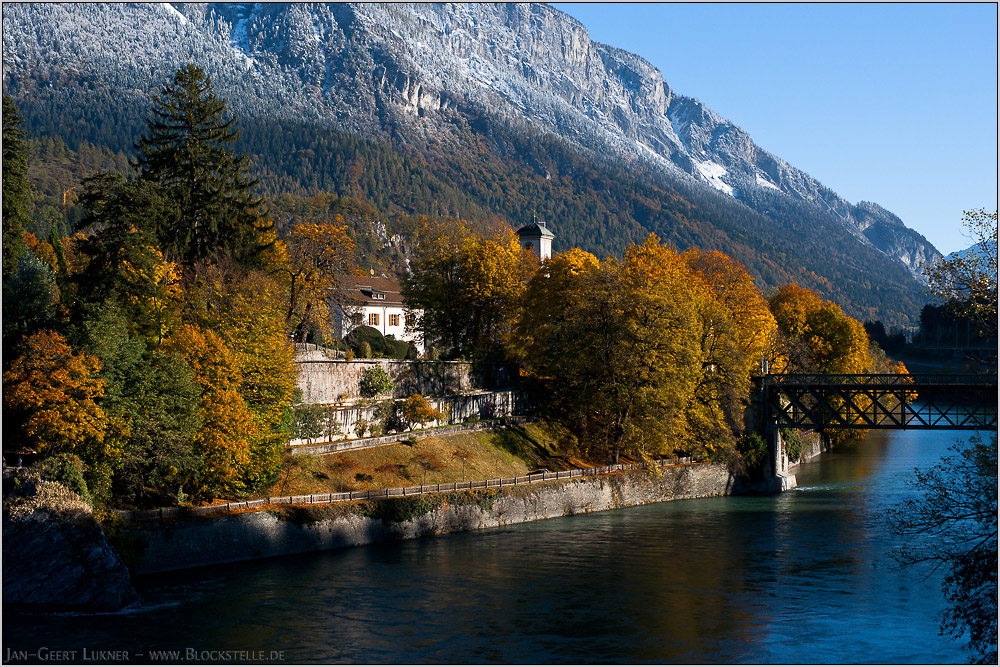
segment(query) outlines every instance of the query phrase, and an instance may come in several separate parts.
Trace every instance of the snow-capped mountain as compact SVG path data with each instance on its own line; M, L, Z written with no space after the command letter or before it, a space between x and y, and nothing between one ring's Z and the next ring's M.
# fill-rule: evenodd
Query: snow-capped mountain
M3 88L16 94L41 96L67 79L83 81L78 88L117 103L147 108L149 95L182 64L195 61L212 75L216 90L242 118L270 118L316 122L367 136L388 136L416 144L432 137L447 150L453 114L487 114L531 131L555 135L585 151L637 165L660 178L711 189L766 216L790 202L839 221L863 245L872 246L918 275L920 263L941 257L934 247L891 213L871 203L851 204L812 178L756 145L746 132L694 99L672 91L662 73L640 56L592 41L582 23L550 7L538 4L169 4L21 4L3 5Z

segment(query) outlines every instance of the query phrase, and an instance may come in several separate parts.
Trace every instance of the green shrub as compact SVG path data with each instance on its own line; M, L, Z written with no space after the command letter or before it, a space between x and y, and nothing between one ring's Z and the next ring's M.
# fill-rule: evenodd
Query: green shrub
M751 477L758 477L761 475L763 466L768 459L768 448L766 440L757 433L741 436L737 442L737 450L741 457L745 474Z
M780 434L785 446L785 450L790 462L798 462L801 457L803 447L801 439L797 431L790 428L781 428Z
M362 374L359 384L359 392L363 398L373 398L378 395L391 392L395 388L395 384L386 371L380 366L373 366L366 369Z
M411 344L405 341L396 340L392 335L385 337L377 329L366 326L359 326L351 331L344 339L345 343L351 346L359 357L366 358L378 357L402 359L407 356Z
M380 519L386 523L400 523L411 520L417 517L437 509L443 504L444 498L440 495L420 495L369 501L357 506L357 514L374 519Z
M293 417L290 434L292 438L313 440L322 436L324 432L325 409L320 406L303 404L293 407Z

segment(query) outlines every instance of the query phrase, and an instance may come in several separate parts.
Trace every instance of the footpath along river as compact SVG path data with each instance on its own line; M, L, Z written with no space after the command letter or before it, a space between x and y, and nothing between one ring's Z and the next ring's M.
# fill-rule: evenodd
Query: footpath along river
M875 433L857 446L820 457L797 468L798 490L774 497L734 497L681 501L427 539L216 567L147 578L139 586L144 602L127 612L103 615L6 615L3 626L4 662L45 649L77 652L70 662L83 662L83 651L114 651L137 663L282 659L286 663L672 662L677 663L954 663L966 660L961 643L938 635L937 615L943 606L938 576L925 579L897 568L888 553L897 541L885 528L884 510L908 495L913 467L932 467L955 440L970 433L902 431Z

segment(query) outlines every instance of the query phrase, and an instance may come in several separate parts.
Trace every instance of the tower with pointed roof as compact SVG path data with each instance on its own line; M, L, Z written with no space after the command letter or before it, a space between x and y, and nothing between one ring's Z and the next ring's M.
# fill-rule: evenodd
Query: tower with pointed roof
M531 251L537 255L541 262L552 256L552 241L554 234L546 227L546 223L542 221L534 221L530 224L526 225L517 231L520 243L523 247Z

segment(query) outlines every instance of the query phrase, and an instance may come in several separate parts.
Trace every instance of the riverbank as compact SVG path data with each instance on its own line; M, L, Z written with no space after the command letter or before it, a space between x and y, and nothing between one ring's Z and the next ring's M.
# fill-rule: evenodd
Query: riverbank
M549 482L528 486L495 488L317 506L294 506L208 519L183 520L132 526L132 537L146 544L141 560L133 566L136 574L143 575L226 563L333 549L502 526L673 500L729 495L739 490L736 479L723 464L701 463L664 468L659 475L637 472Z

